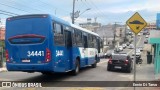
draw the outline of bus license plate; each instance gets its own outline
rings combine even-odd
[[[121,69],[121,66],[116,66],[113,68],[120,69]]]
[[[30,62],[30,60],[22,60],[22,62]]]

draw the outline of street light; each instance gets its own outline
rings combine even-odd
[[[72,15],[72,22],[74,25],[75,20],[81,16],[81,15],[87,11],[91,10],[91,8],[86,8],[88,9],[85,9],[81,14],[80,11],[74,12],[75,13],[70,15]],[[73,17],[73,15],[74,15],[74,16]]]
[[[78,15],[80,16],[85,12],[89,10],[91,10],[91,8],[88,8],[80,14]]]

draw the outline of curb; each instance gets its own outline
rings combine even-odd
[[[7,72],[7,69],[5,68],[0,68],[0,72]]]

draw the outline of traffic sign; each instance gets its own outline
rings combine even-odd
[[[136,12],[132,17],[131,16],[129,20],[128,18],[128,21],[126,23],[130,28],[136,35],[147,25],[146,21],[144,20],[138,12]]]

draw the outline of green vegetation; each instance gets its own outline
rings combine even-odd
[[[4,49],[5,45],[4,40],[1,40],[0,43],[0,47],[3,47]]]

